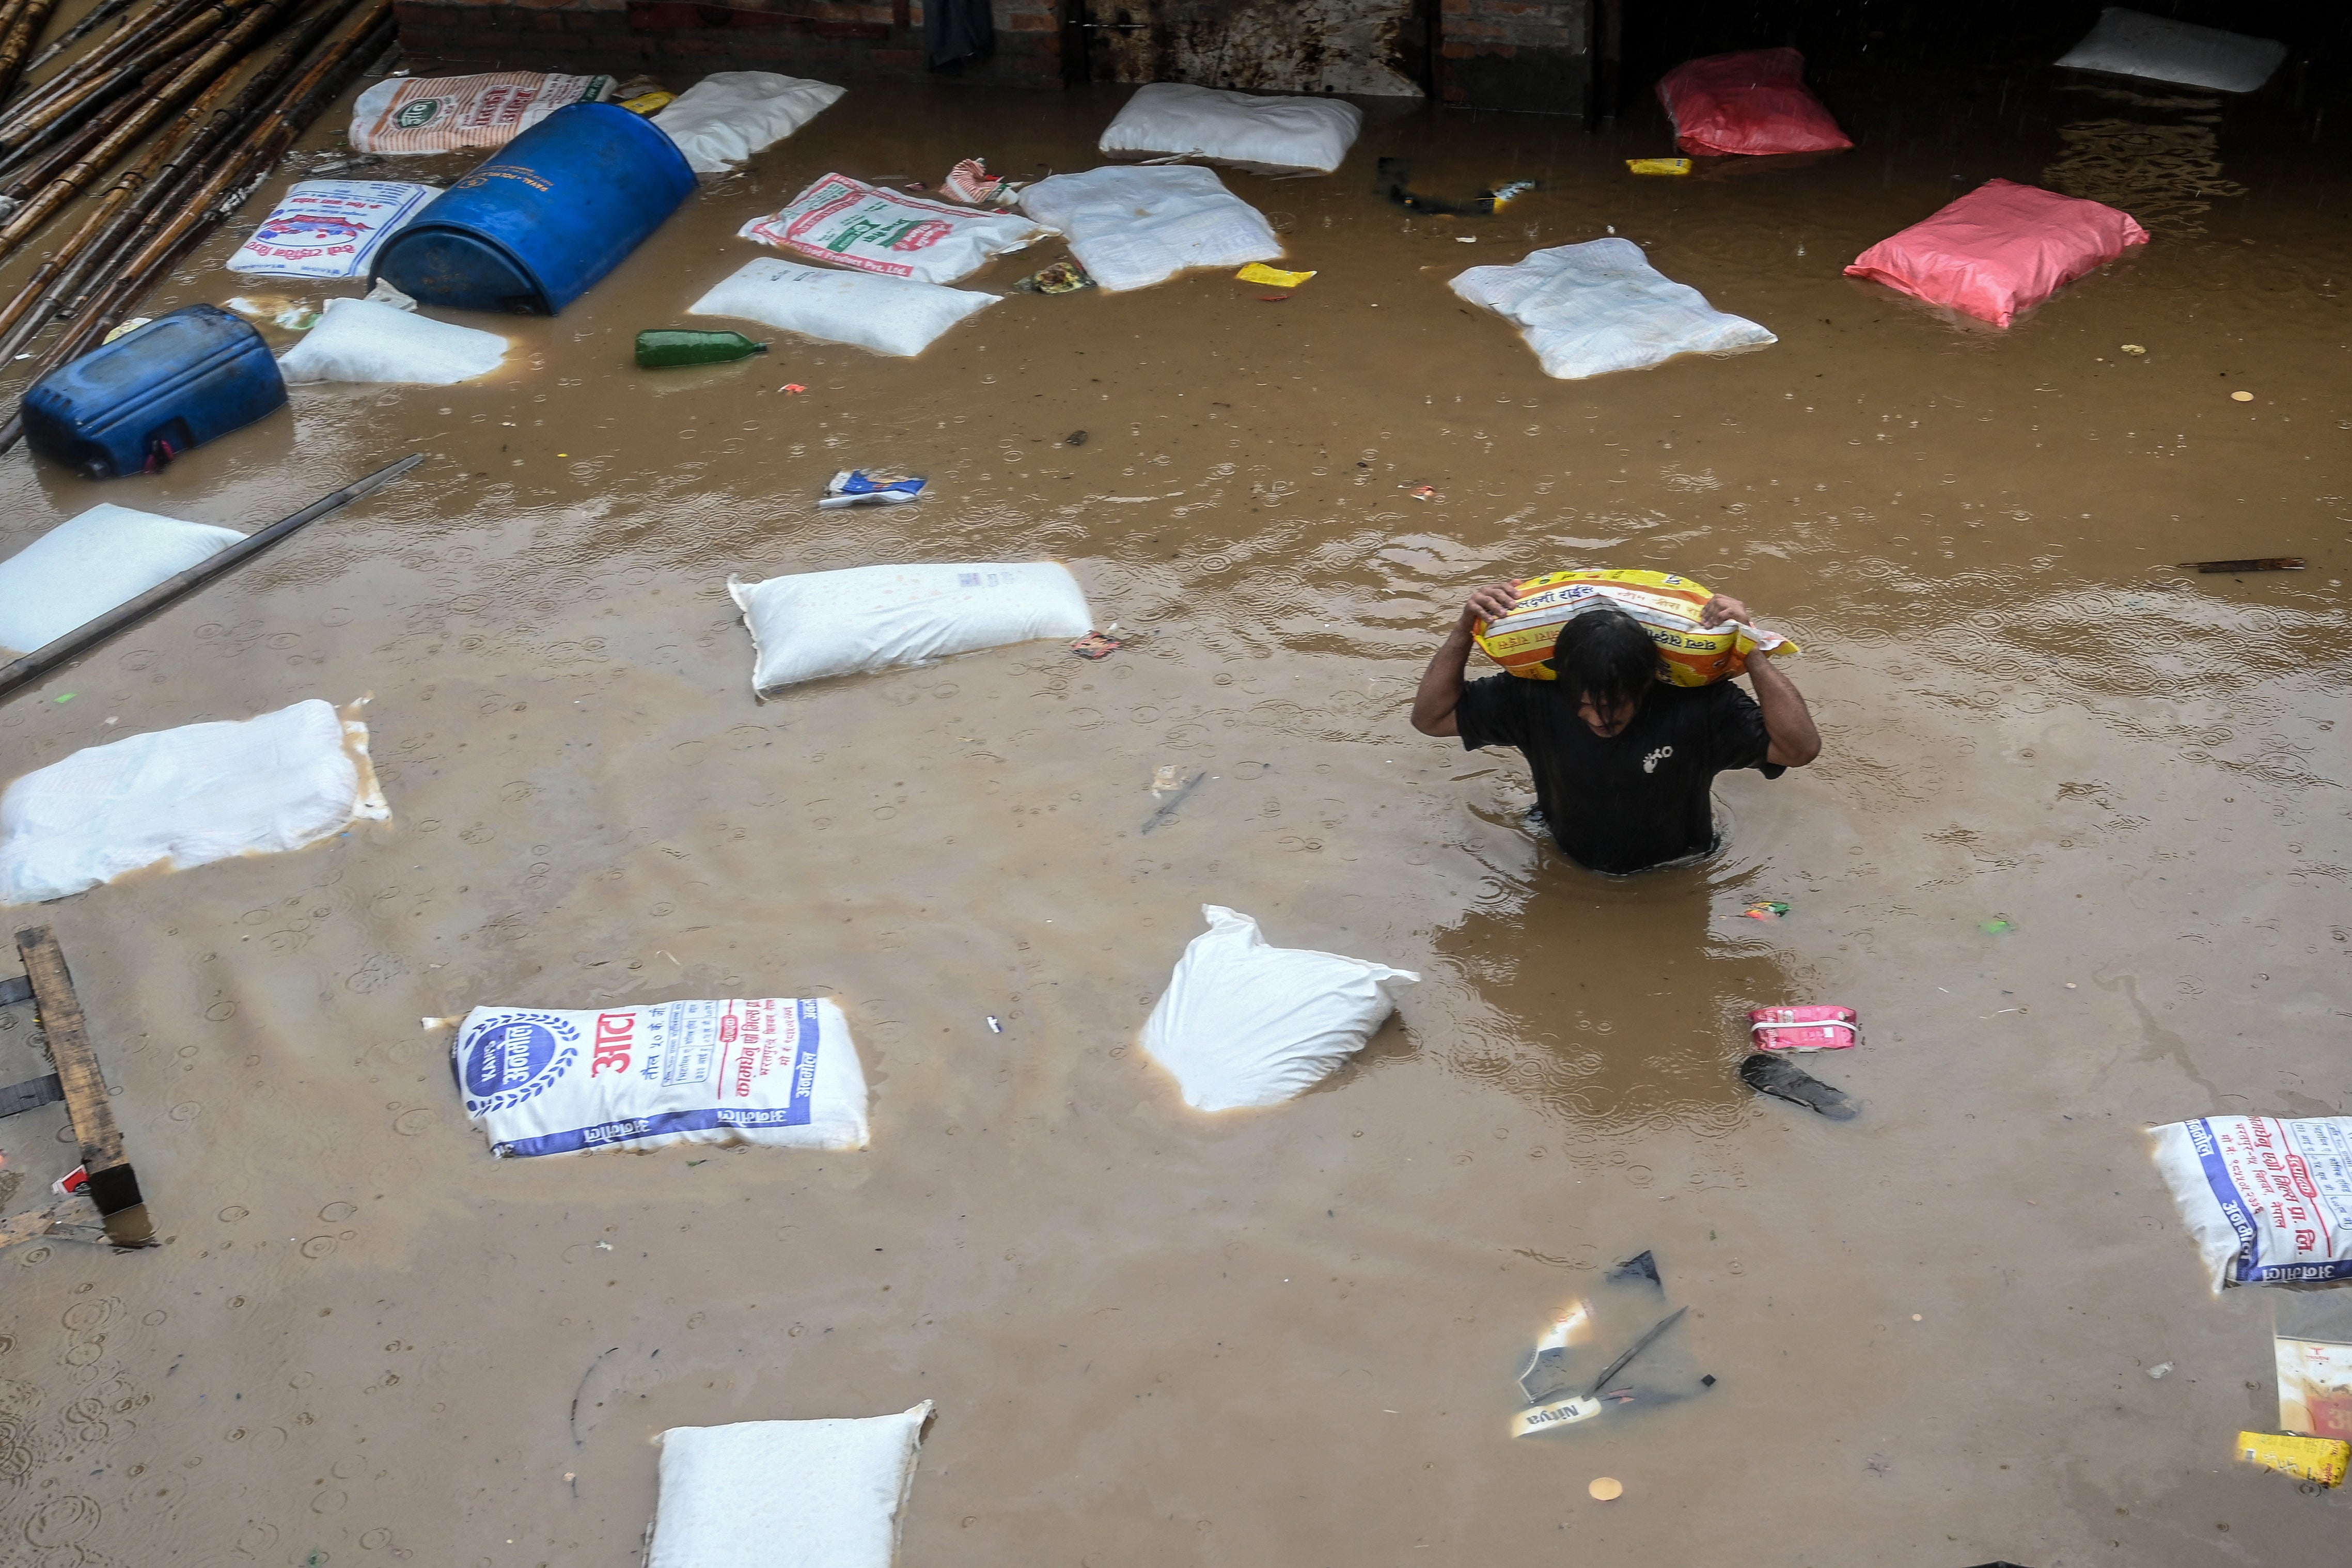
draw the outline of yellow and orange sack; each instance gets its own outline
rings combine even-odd
[[[1701,612],[1713,595],[1706,586],[1675,574],[1642,570],[1583,570],[1546,574],[1517,584],[1517,605],[1508,616],[1473,627],[1480,649],[1509,673],[1539,681],[1558,679],[1550,660],[1560,629],[1578,614],[1607,605],[1628,613],[1644,626],[1664,657],[1667,681],[1682,687],[1702,687],[1743,673],[1752,654],[1795,653],[1798,645],[1782,636],[1733,622],[1709,628],[1701,625]]]

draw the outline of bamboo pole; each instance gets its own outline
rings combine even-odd
[[[0,130],[0,149],[21,146],[75,110],[129,89],[139,77],[217,31],[239,13],[262,0],[215,0],[168,33],[124,60],[120,67],[103,74],[95,74],[36,107],[26,110]]]
[[[53,42],[30,62],[27,70],[37,69],[102,24],[128,8],[132,0],[105,0]]]
[[[46,80],[16,95],[0,118],[0,124],[6,124],[41,106],[64,90],[104,73],[185,16],[205,4],[208,0],[154,0],[148,10],[135,20],[128,20],[113,37],[96,47],[90,53],[68,63]]]
[[[58,0],[20,0],[7,18],[9,25],[5,34],[0,36],[0,98],[12,89],[26,68],[26,61],[54,11]]]

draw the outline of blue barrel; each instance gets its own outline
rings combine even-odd
[[[287,391],[275,358],[259,331],[242,320],[213,305],[194,305],[171,312],[49,373],[26,390],[21,410],[25,440],[35,453],[97,479],[160,469],[183,451],[252,423],[287,404]]]
[[[433,202],[383,246],[373,273],[428,306],[552,316],[584,293],[658,227],[696,187],[695,174],[669,136],[635,113],[609,104],[580,102],[559,110],[520,135]]]

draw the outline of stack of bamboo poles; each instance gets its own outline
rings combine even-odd
[[[35,378],[96,344],[168,269],[241,205],[305,129],[394,37],[391,0],[152,0],[105,41],[0,101],[0,258],[38,237],[62,236],[0,311],[0,364],[9,364],[52,323],[64,323],[33,366]],[[0,94],[9,90],[57,0],[0,0]],[[88,28],[127,8],[130,0],[104,0],[79,26]],[[0,451],[21,437],[20,417],[0,427]],[[75,221],[68,208],[112,175]],[[43,58],[75,40],[69,31]]]

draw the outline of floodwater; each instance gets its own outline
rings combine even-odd
[[[938,1407],[905,1522],[907,1564],[2319,1563],[2340,1553],[2352,1504],[2231,1463],[2234,1434],[2276,1423],[2263,1293],[2212,1294],[2145,1155],[2144,1125],[2215,1111],[2345,1111],[2347,533],[2346,180],[2333,142],[2281,101],[2158,105],[2071,90],[2043,73],[1976,85],[1921,74],[1847,83],[1850,155],[1640,181],[1615,161],[1667,150],[1652,114],[1597,139],[1565,121],[1381,107],[1338,178],[1228,177],[1320,275],[1283,302],[1215,275],[1128,295],[1012,296],[912,362],[793,342],[736,367],[640,374],[627,345],[758,251],[731,233],[826,170],[930,180],[975,152],[1013,174],[1082,167],[1119,89],[1054,98],[861,88],[744,176],[716,184],[559,320],[507,321],[516,371],[468,387],[297,389],[290,415],[104,488],[10,454],[0,465],[11,546],[98,500],[251,526],[412,450],[419,470],[0,710],[11,775],[121,734],[362,695],[392,816],[299,854],[134,879],[40,910],[68,953],[163,1247],[120,1256],[59,1238],[0,1254],[0,1559],[58,1568],[393,1563],[589,1568],[637,1562],[665,1427]],[[1623,882],[1583,874],[1529,838],[1520,762],[1413,734],[1404,718],[1419,667],[1473,585],[1582,563],[1682,570],[1790,632],[1828,749],[1805,771],[1721,781],[1727,844],[1712,864]],[[461,1114],[432,1017],[493,1002],[573,1007],[695,996],[815,994],[846,1008],[874,1087],[874,1144],[856,1155],[702,1149],[498,1163]],[[2214,131],[2169,142],[2234,182],[2004,334],[1841,278],[1846,258],[1989,175],[2036,179],[2102,120]],[[1055,557],[1143,644],[1095,664],[1043,643],[755,700],[726,580],[870,563]],[[1377,958],[1423,977],[1358,1065],[1279,1110],[1191,1114],[1134,1037],[1207,902],[1255,915],[1274,942]],[[1505,325],[1458,305],[1446,277],[1613,228],[1780,344],[1584,383],[1549,382]],[[1525,1441],[1506,1436],[1531,1339],[1615,1261],[1653,1250],[1703,1396]],[[1859,1007],[1866,1045],[1814,1066],[1865,1108],[1837,1125],[1737,1083],[1746,1009],[1802,1000]],[[1527,177],[1544,185],[1501,218],[1421,218],[1372,194],[1378,155],[1436,195]],[[835,469],[865,463],[929,475],[920,505],[840,515],[810,504]],[[21,1208],[61,1166],[54,1109],[0,1125]],[[223,234],[158,304],[264,291],[219,270]],[[2185,577],[2170,562],[2306,554],[2301,575]],[[1210,776],[1150,836],[1157,770]],[[1047,245],[975,280],[997,290],[1060,251]]]

